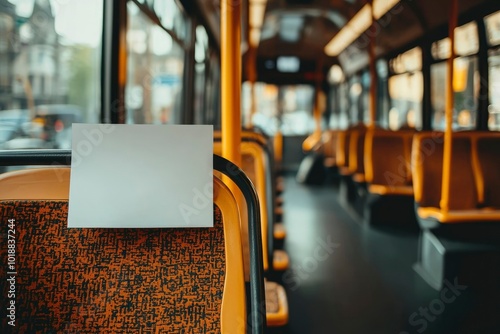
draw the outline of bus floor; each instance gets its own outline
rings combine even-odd
[[[284,223],[288,233],[283,245],[290,257],[290,269],[281,275],[281,281],[287,292],[289,307],[289,324],[283,328],[270,330],[269,333],[294,334],[313,333],[318,334],[343,333],[356,334],[376,333],[387,334],[439,333],[500,333],[491,329],[491,321],[500,322],[497,318],[487,314],[485,304],[475,298],[473,293],[456,281],[445,283],[448,288],[444,294],[431,288],[412,268],[417,259],[418,243],[418,232],[404,229],[378,230],[362,225],[357,217],[339,204],[338,189],[331,185],[313,186],[298,184],[290,173],[285,179],[284,206]]]

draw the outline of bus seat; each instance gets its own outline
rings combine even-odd
[[[367,199],[364,204],[364,220],[370,225],[380,224],[385,225],[395,225],[406,228],[417,227],[414,206],[412,180],[410,162],[413,131],[393,131],[376,128],[371,128],[366,131],[364,153],[365,180],[367,187]]]
[[[288,269],[289,265],[289,257],[287,253],[283,250],[274,250],[273,255],[273,269],[277,271],[284,271]]]
[[[266,270],[273,264],[274,254],[274,250],[269,245],[273,243],[269,239],[274,237],[274,228],[270,230],[269,226],[273,226],[273,218],[275,214],[274,208],[270,207],[272,202],[270,199],[269,189],[266,185],[267,179],[266,173],[267,159],[262,149],[257,143],[244,141],[241,145],[242,155],[242,168],[255,186],[260,199],[261,199],[261,214],[264,263],[264,270]],[[216,154],[222,151],[221,143],[216,141],[214,144],[214,151]]]
[[[268,238],[273,238],[280,240],[284,239],[286,235],[286,231],[284,225],[280,223],[283,215],[283,210],[281,206],[283,202],[283,197],[277,197],[276,194],[284,191],[284,177],[277,177],[273,171],[272,164],[273,160],[272,151],[269,147],[270,142],[264,135],[248,130],[242,130],[242,142],[252,142],[257,145],[259,150],[263,152],[263,161],[265,164],[264,171],[266,186],[266,203],[268,215]],[[243,154],[242,158],[245,172],[256,185],[255,165],[252,154]],[[214,142],[220,142],[221,136],[220,131],[214,131]],[[272,247],[270,247],[269,252],[272,252]],[[270,246],[273,243],[269,242]],[[269,258],[271,259],[271,254]]]
[[[41,169],[24,169],[4,174],[0,174],[0,182],[2,186],[0,188],[0,200],[7,199],[18,199],[41,200],[47,199],[56,200],[67,200],[69,195],[69,186],[70,168],[43,168]]]
[[[392,195],[413,196],[412,178],[410,164],[412,139],[415,132],[411,131],[392,131],[380,129],[371,129],[366,133],[364,159],[366,181],[368,184],[368,192],[380,195]]]
[[[337,136],[336,155],[336,162],[339,169],[339,173],[342,175],[350,175],[349,166],[349,149],[350,145],[351,129],[345,129],[347,130],[339,131]]]
[[[452,162],[451,160],[452,171],[450,181],[450,193],[449,206],[450,210],[471,210],[478,207],[478,199],[475,178],[471,156],[472,152],[471,137],[467,134],[464,136],[454,134],[452,149]]]
[[[322,136],[323,146],[324,164],[326,168],[331,168],[336,166],[336,152],[338,132],[339,131],[329,130],[324,132]]]
[[[443,158],[443,134],[432,132],[420,133],[415,136],[412,154],[412,166],[414,177],[415,199],[417,207],[417,211],[422,227],[433,228],[442,223],[456,223],[496,221],[500,222],[500,208],[495,201],[498,201],[495,192],[499,179],[497,175],[500,162],[493,152],[500,144],[500,135],[493,133],[472,131],[454,133],[452,144],[452,172],[450,178],[450,187],[449,210],[445,211],[440,208]]]
[[[264,163],[259,159],[263,158],[258,156],[256,157],[250,153],[251,149],[255,150],[255,146],[249,145],[245,145],[242,142],[242,168],[254,185],[260,200],[261,224],[263,255],[263,260],[264,270],[267,271],[269,267],[268,232],[268,216],[265,191],[265,188],[257,186],[264,180],[263,170],[256,168],[257,164]],[[222,147],[221,142],[216,141],[214,144],[214,154],[220,154],[222,151]],[[243,208],[241,213],[242,221],[246,220]],[[245,268],[249,268],[248,267],[245,263]],[[246,225],[243,222],[242,225]]]
[[[414,163],[420,184],[424,188],[418,187],[419,191],[415,199],[420,206],[440,208],[442,178],[443,154],[443,138],[442,134],[430,133],[425,134],[418,134],[415,148],[416,160]],[[453,170],[450,181],[450,194],[460,194],[460,196],[450,196],[449,206],[450,210],[469,210],[477,207],[477,193],[475,188],[474,175],[471,160],[471,140],[470,133],[456,133],[453,138],[452,151],[452,165]]]
[[[316,130],[306,138],[302,144],[302,149],[304,153],[311,152],[316,152],[322,150],[322,137],[321,130]]]
[[[280,207],[276,207],[274,211],[276,216],[281,217],[283,216],[284,212],[284,210],[282,206],[278,206]]]
[[[364,159],[364,151],[365,139],[367,128],[363,125],[359,125],[351,130],[349,145],[349,160],[348,168],[349,172],[352,176],[354,181],[360,183],[365,182]]]
[[[266,300],[266,311],[267,309],[266,320],[267,324],[272,327],[276,327],[285,326],[288,322],[288,306],[286,294],[284,287],[276,283],[267,281],[265,282]]]
[[[22,332],[189,332],[246,333],[246,307],[238,207],[234,198],[227,187],[218,179],[214,177],[214,228],[152,229],[102,228],[67,228],[67,222],[70,168],[45,168],[0,174],[0,216],[2,220],[2,234],[7,231],[7,219],[15,219],[16,246],[16,327]],[[0,256],[6,259],[7,247],[1,247]],[[1,320],[5,329],[8,319]],[[2,279],[2,292],[6,288]]]
[[[285,190],[285,186],[284,179],[282,178],[277,178],[275,188],[276,186],[276,191],[277,195],[281,195],[284,191]]]
[[[272,268],[277,271],[283,271],[287,269],[289,265],[289,259],[287,253],[281,250],[272,250],[272,242],[270,239],[274,237],[274,231],[268,232],[269,224],[273,224],[273,217],[274,209],[270,206],[269,195],[269,187],[267,187],[266,170],[268,166],[267,158],[263,149],[258,143],[250,141],[244,141],[241,143],[242,161],[242,168],[255,186],[260,200],[261,208],[262,237],[264,270],[267,271]],[[268,326],[281,326],[283,321],[287,322],[288,312],[285,317],[278,317],[281,313],[276,314],[267,321]],[[217,154],[223,149],[220,141],[214,141],[214,153]],[[280,298],[279,301],[287,304],[286,298]],[[287,310],[287,305],[281,305],[280,309]],[[246,173],[247,169],[251,170],[251,173]],[[242,219],[244,222],[245,218],[243,215]]]
[[[489,134],[484,134],[477,139],[477,152],[481,175],[483,180],[482,184],[483,188],[480,194],[482,207],[500,209],[500,134],[496,133],[491,133]]]
[[[284,240],[286,237],[286,230],[283,224],[284,223],[275,223],[274,225],[273,234],[275,239],[280,240]]]
[[[284,140],[283,135],[281,131],[277,131],[274,136],[273,139],[272,145],[273,151],[273,157],[275,165],[275,173],[281,173],[283,168],[283,160]]]
[[[442,160],[443,152],[443,133],[433,132],[420,132],[414,136],[412,150],[412,172],[414,188],[414,195],[416,203],[422,207],[439,207],[441,198],[442,176],[443,164]]]

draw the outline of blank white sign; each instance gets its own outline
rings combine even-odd
[[[89,228],[152,228],[213,227],[213,125],[116,125],[94,124],[72,124],[72,154],[68,222],[68,227]]]

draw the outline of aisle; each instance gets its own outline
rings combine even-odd
[[[458,304],[466,302],[466,296],[430,321],[418,314],[410,321],[410,317],[422,307],[428,307],[430,302],[439,297],[439,293],[431,289],[411,268],[417,257],[418,234],[399,231],[381,231],[363,227],[354,217],[341,207],[337,199],[337,192],[333,186],[305,186],[297,184],[293,176],[287,176],[284,197],[284,218],[287,234],[284,246],[290,255],[291,269],[283,275],[283,284],[287,290],[290,310],[289,326],[283,333],[296,334],[313,333],[317,334],[344,333],[360,334],[371,333],[391,334],[418,333],[425,328],[426,333],[440,332],[444,325],[449,331],[449,322],[457,315],[454,309]]]

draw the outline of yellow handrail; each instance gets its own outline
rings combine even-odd
[[[241,151],[240,147],[241,135],[241,32],[241,1],[223,0],[221,2],[221,89],[222,137],[222,156],[241,167]]]
[[[442,185],[440,205],[441,210],[445,212],[449,211],[450,184],[451,174],[452,146],[452,123],[453,119],[454,97],[453,80],[454,76],[455,42],[455,36],[454,31],[457,26],[458,16],[458,0],[450,0],[451,3],[449,29],[450,47],[450,56],[448,60],[448,69],[446,87],[446,106],[445,113],[446,125],[444,137],[443,169]]]
[[[376,60],[376,55],[375,50],[376,42],[375,25],[376,21],[374,15],[374,11],[373,0],[370,0],[372,20],[372,24],[370,28],[369,54],[370,60],[370,90],[370,103],[369,110],[370,114],[369,127],[372,128],[375,126],[376,116],[376,105],[377,97],[376,99],[377,89],[377,83]]]
[[[257,110],[256,96],[255,87],[255,83],[257,78],[256,61],[256,56],[257,50],[254,45],[250,45],[247,54],[247,73],[248,81],[250,85],[250,109],[248,114],[248,118],[246,122],[246,128],[250,128],[253,127],[253,117]]]

